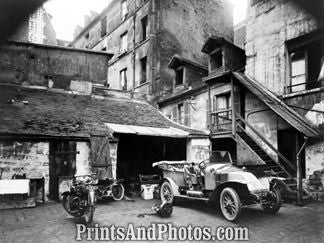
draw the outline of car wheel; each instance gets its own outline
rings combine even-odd
[[[265,212],[274,214],[274,213],[278,212],[282,204],[281,194],[279,190],[280,189],[274,188],[270,191],[270,195],[269,198],[271,199],[261,205],[263,209]]]
[[[227,187],[223,189],[220,195],[220,206],[223,216],[229,221],[233,222],[237,221],[241,213],[242,206],[241,203],[240,199],[236,191],[232,188]]]
[[[170,203],[172,204],[174,200],[174,196],[171,184],[167,181],[164,181],[161,186],[160,189],[160,195],[162,203]]]

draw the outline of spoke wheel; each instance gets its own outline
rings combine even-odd
[[[165,181],[161,186],[160,190],[160,194],[161,200],[163,203],[173,203],[174,197],[174,196],[171,184],[167,181]]]
[[[262,207],[265,212],[274,214],[274,213],[278,212],[282,204],[281,194],[279,190],[277,188],[273,188],[270,192],[270,195],[268,196],[269,200],[267,202],[262,204]]]
[[[112,196],[115,201],[119,201],[123,199],[124,197],[124,192],[125,190],[122,184],[115,184],[117,185],[113,185],[112,188]]]
[[[238,195],[234,189],[232,188],[227,187],[222,190],[220,197],[220,204],[222,213],[225,218],[230,221],[233,222],[237,221],[240,215],[242,206],[241,203],[240,199]]]

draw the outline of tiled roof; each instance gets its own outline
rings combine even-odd
[[[104,98],[100,99],[89,96],[83,96],[64,93],[60,93],[47,90],[30,89],[18,86],[8,86],[0,85],[0,134],[20,134],[31,135],[54,136],[83,137],[89,137],[92,130],[106,131],[105,123],[109,123],[125,125],[145,126],[163,128],[174,127],[188,132],[193,135],[206,135],[204,131],[199,131],[184,127],[169,120],[165,116],[152,106],[146,103],[132,100],[108,98]]]

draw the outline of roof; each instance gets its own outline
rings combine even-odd
[[[202,53],[203,52],[208,54],[214,50],[218,47],[225,46],[229,46],[229,47],[234,49],[240,52],[245,53],[245,51],[239,47],[235,45],[231,42],[227,41],[225,38],[221,37],[217,37],[213,36],[215,37],[209,37],[205,43],[202,49]]]
[[[195,67],[203,70],[204,71],[208,72],[208,67],[198,63],[192,61],[186,58],[181,57],[178,55],[174,55],[171,59],[168,65],[169,68],[174,69],[175,69],[180,66],[183,66],[184,64],[188,64]]]
[[[261,84],[249,77],[240,73],[234,72],[233,74],[236,79],[255,95],[261,99],[269,108],[282,118],[297,130],[303,134],[308,137],[316,137],[320,135],[319,133],[308,124],[302,116],[301,116],[294,110],[288,106],[269,90]]]
[[[123,125],[136,126],[159,128],[172,128],[182,130],[193,136],[208,136],[207,132],[191,129],[173,122],[152,106],[144,102],[127,99],[105,98],[102,97],[99,99],[92,96],[85,96],[54,92],[49,90],[42,90],[26,88],[19,86],[0,85],[0,110],[1,114],[0,121],[0,133],[3,134],[31,135],[88,138],[93,130],[100,131],[108,131],[106,123]]]
[[[140,126],[122,125],[116,124],[106,123],[106,125],[110,131],[110,132],[114,133],[125,134],[130,134],[139,135],[150,136],[171,137],[180,138],[184,138],[189,136],[189,133],[185,131],[175,128],[172,127],[168,128],[163,128],[151,127],[147,126],[147,127]]]

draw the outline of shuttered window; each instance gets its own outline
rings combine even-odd
[[[172,119],[173,121],[178,123],[182,125],[189,126],[190,126],[190,110],[189,103],[187,102],[183,102],[185,103],[180,103],[174,106],[173,105],[172,114]]]

